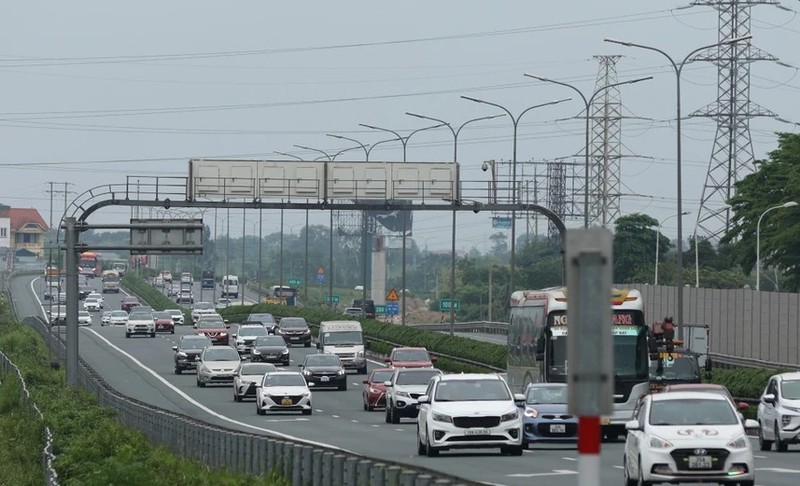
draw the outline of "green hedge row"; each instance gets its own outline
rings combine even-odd
[[[732,395],[736,397],[751,399],[759,399],[767,385],[769,378],[773,375],[790,371],[785,369],[767,369],[741,368],[721,369],[712,370],[711,382],[726,386]]]
[[[216,470],[209,470],[207,466],[178,457],[162,446],[155,446],[140,432],[125,427],[115,417],[114,412],[99,405],[94,396],[86,392],[65,387],[63,370],[54,371],[49,366],[48,354],[43,341],[36,331],[27,326],[3,318],[0,322],[0,349],[20,367],[33,398],[40,408],[54,436],[54,452],[57,456],[55,466],[62,485],[109,485],[252,486],[284,486],[290,483],[272,474],[259,478]],[[42,433],[43,425],[21,412],[15,383],[4,375],[0,396],[0,476],[0,484],[31,485],[44,484],[39,453],[43,444]]]
[[[483,342],[459,336],[451,336],[444,333],[419,329],[412,326],[404,326],[370,319],[347,316],[324,309],[314,309],[266,304],[259,304],[252,306],[234,306],[223,310],[221,314],[231,322],[240,322],[246,318],[249,313],[268,312],[277,317],[296,316],[305,318],[309,323],[316,324],[322,321],[330,320],[355,319],[361,322],[366,340],[379,339],[403,345],[424,347],[434,354],[442,354],[461,357],[483,364],[504,369],[506,365],[506,346]],[[440,368],[449,371],[466,372],[482,370],[478,367],[465,365],[441,358],[437,364]],[[380,352],[380,343],[372,341],[369,349]]]
[[[138,297],[145,303],[150,306],[155,310],[161,310],[179,308],[181,307],[156,288],[149,284],[141,277],[131,272],[127,272],[121,281],[124,286]],[[185,324],[190,324],[192,323],[190,310],[182,309]]]

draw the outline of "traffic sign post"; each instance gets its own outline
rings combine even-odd
[[[340,296],[338,295],[326,295],[325,298],[325,303],[339,303],[340,301]]]
[[[290,286],[297,287],[301,286],[301,280],[296,278],[292,278],[288,280],[288,283]]]
[[[610,301],[612,274],[613,237],[609,229],[574,229],[567,232],[566,244],[567,278],[567,293],[571,303],[567,311],[570,329],[567,345],[569,397],[568,404],[570,413],[579,416],[578,438],[579,468],[578,484],[585,486],[600,486],[600,453],[601,431],[600,417],[613,413],[613,367],[612,314]]]
[[[440,299],[439,306],[441,312],[449,312],[451,309],[451,304],[453,310],[458,311],[460,310],[460,300],[458,299],[450,300],[452,299]]]
[[[375,308],[376,315],[386,315],[387,313],[387,306],[385,305],[377,305],[376,303]]]
[[[391,303],[387,303],[386,306],[386,311],[387,315],[392,315],[390,316],[398,315],[399,313],[399,305],[396,301]]]

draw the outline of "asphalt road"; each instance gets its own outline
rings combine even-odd
[[[197,388],[193,373],[174,375],[172,346],[180,335],[192,333],[191,326],[180,327],[175,334],[160,334],[155,339],[140,337],[126,339],[122,328],[101,327],[97,314],[93,326],[80,329],[80,354],[113,385],[129,396],[168,409],[193,415],[213,423],[244,430],[275,434],[316,442],[381,459],[420,465],[487,484],[557,486],[577,484],[578,454],[574,448],[542,447],[527,451],[522,457],[501,456],[495,451],[444,452],[438,459],[416,456],[415,428],[414,421],[406,419],[399,425],[385,424],[383,412],[364,412],[361,403],[361,376],[351,375],[347,392],[317,390],[313,391],[314,413],[311,417],[292,415],[257,416],[253,402],[235,403],[229,386]],[[792,463],[800,456],[800,448],[794,446],[789,453],[756,452],[757,484],[767,486],[794,486],[800,483],[800,467]],[[20,277],[12,281],[12,290],[20,317],[42,314],[42,308],[32,289],[41,297],[41,280],[33,277]],[[621,484],[622,442],[603,444],[601,459],[601,485]],[[292,367],[315,349],[291,348]],[[123,294],[106,294],[107,308],[118,309]],[[99,288],[99,280],[95,279],[91,284]],[[371,362],[370,368],[382,365]]]

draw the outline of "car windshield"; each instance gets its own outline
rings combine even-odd
[[[263,375],[269,372],[276,371],[276,367],[274,365],[267,363],[246,363],[242,365],[240,372],[241,375]]]
[[[665,380],[700,381],[700,369],[695,356],[664,353],[662,357],[662,369],[658,370],[658,360],[651,360],[649,370],[650,379],[657,381]]]
[[[87,311],[79,311],[79,316],[89,317],[90,315],[91,314]]]
[[[423,350],[396,350],[392,355],[394,361],[419,362],[426,362],[430,361],[427,351]]]
[[[139,301],[138,300],[134,298],[134,299],[127,298],[123,300],[124,305],[125,304],[134,304],[138,305],[139,303]]]
[[[394,371],[390,370],[384,371],[375,371],[371,377],[370,382],[375,383],[382,383],[391,380],[392,374],[393,376]]]
[[[254,345],[258,347],[259,346],[278,346],[285,347],[286,343],[284,338],[279,336],[261,336],[256,339]]]
[[[800,399],[800,380],[783,380],[781,384],[781,394],[784,399]]]
[[[398,373],[395,383],[399,385],[427,385],[431,378],[440,374],[439,370],[432,370],[416,371],[402,371]]]
[[[213,306],[214,305],[209,302],[200,302],[195,304],[194,308],[196,309],[194,310],[213,310]]]
[[[473,380],[445,380],[438,383],[435,394],[436,401],[503,401],[511,399],[508,389],[504,382],[498,379],[475,379]]]
[[[205,337],[199,336],[184,336],[181,341],[181,348],[186,349],[201,349],[212,345],[211,340]]]
[[[239,334],[242,336],[264,336],[268,335],[267,330],[262,326],[255,326],[251,327],[249,326],[241,328]]]
[[[111,317],[115,317],[119,318],[120,317],[127,318],[128,316],[127,312],[123,311],[119,310],[121,311],[112,311],[111,313]]]
[[[132,312],[129,317],[129,320],[135,321],[136,320],[152,320],[153,318],[152,314],[148,312]]]
[[[281,328],[307,328],[308,326],[306,320],[303,318],[296,318],[288,317],[286,318],[282,318],[279,324]]]
[[[197,322],[197,327],[207,329],[224,329],[225,325],[224,321],[217,319],[202,319]]]
[[[567,404],[568,392],[567,387],[543,386],[533,386],[528,389],[526,396],[526,404]]]
[[[155,319],[164,319],[171,320],[172,318],[170,314],[166,312],[157,312],[153,314],[153,315]]]
[[[206,361],[241,361],[238,353],[235,349],[224,347],[209,347],[205,352],[203,358]]]
[[[306,357],[305,366],[340,366],[340,359],[336,355],[328,354],[321,354],[317,355],[310,355]]]
[[[282,386],[301,386],[305,387],[306,385],[305,379],[299,374],[291,373],[293,374],[283,374],[269,373],[265,375],[263,382],[263,386],[267,387]]]
[[[650,425],[661,426],[708,425],[733,425],[738,423],[737,417],[729,402],[723,399],[693,399],[678,399],[654,400],[651,405],[649,419]]]
[[[323,342],[327,345],[359,345],[363,344],[363,340],[361,331],[338,331],[336,332],[326,332],[323,336]]]
[[[266,313],[255,313],[248,316],[247,320],[252,321],[256,321],[264,323],[273,323],[275,322],[274,318],[272,314]]]
[[[177,316],[182,315],[182,311],[181,311],[177,309],[172,309],[174,310],[167,310],[168,313],[173,316]]]

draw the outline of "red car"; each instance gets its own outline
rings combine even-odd
[[[130,312],[133,307],[141,306],[140,302],[137,297],[128,296],[123,299],[121,305],[121,309],[125,311],[130,313]]]
[[[437,358],[430,356],[426,348],[398,347],[393,349],[391,355],[384,360],[391,368],[423,368],[432,367]]]
[[[170,313],[162,311],[152,313],[153,315],[156,328],[156,332],[168,332],[174,334],[175,332],[175,327],[174,322]]]
[[[193,327],[196,335],[205,335],[211,340],[214,345],[228,345],[229,343],[228,324],[217,314],[202,316]]]
[[[391,380],[394,369],[384,368],[386,369],[374,369],[370,374],[367,379],[363,380],[364,385],[362,394],[363,406],[364,410],[368,411],[372,411],[376,408],[382,408],[386,406],[386,387],[384,382]]]

